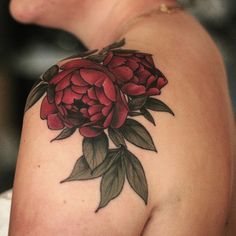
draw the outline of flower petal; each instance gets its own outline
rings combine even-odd
[[[130,80],[133,76],[133,71],[127,66],[119,66],[121,67],[117,67],[110,70],[115,76],[119,82],[119,80],[126,82]]]
[[[101,105],[93,105],[89,107],[88,112],[90,116],[91,116],[99,112],[101,112],[103,106]]]
[[[112,127],[115,128],[120,128],[124,123],[127,117],[129,111],[126,99],[122,92],[117,90],[117,100],[115,104],[114,105],[114,111],[113,118],[111,124]]]
[[[160,95],[161,92],[160,91],[158,88],[151,88],[147,90],[146,95],[152,96],[153,95]]]
[[[69,88],[68,88],[64,90],[63,99],[62,97],[62,102],[63,102],[67,104],[73,104],[74,102],[74,100],[79,100],[83,97],[82,96],[81,94],[78,94],[74,92]]]
[[[78,112],[79,110],[79,108],[75,105],[73,103],[71,110],[73,112]]]
[[[85,137],[95,137],[99,135],[103,132],[103,129],[96,128],[87,126],[83,127],[82,126],[79,130],[80,134]]]
[[[69,105],[65,105],[65,107],[67,110],[71,110],[73,106],[70,104]]]
[[[64,115],[65,117],[68,113],[67,109],[62,105],[58,106],[57,107],[58,111],[60,115],[62,115],[61,119]]]
[[[107,97],[104,93],[103,89],[101,88],[95,88],[96,95],[98,99],[99,102],[104,105],[109,105],[111,102],[111,100],[107,98]]]
[[[140,64],[141,63],[141,59],[136,56],[133,56],[132,59],[138,63]]]
[[[157,88],[161,89],[163,87],[168,83],[167,79],[163,77],[159,77],[157,81]]]
[[[152,75],[148,78],[146,86],[149,87],[151,86],[153,82],[157,80],[157,78],[153,75]]]
[[[90,121],[92,122],[96,122],[96,123],[103,118],[103,115],[101,113],[98,113],[94,114],[94,115],[90,117]]]
[[[89,100],[87,104],[91,106],[96,104],[98,102],[94,100]]]
[[[87,86],[87,84],[81,77],[79,73],[79,71],[75,71],[75,74],[74,72],[71,78],[71,82],[75,85],[80,86]]]
[[[129,83],[125,84],[123,87],[122,85],[122,90],[125,94],[130,95],[135,95],[133,96],[140,95],[144,94],[146,90],[144,86],[143,85],[139,85],[132,83]]]
[[[111,69],[119,66],[125,65],[126,61],[126,59],[118,56],[113,56],[113,57],[108,66],[110,70]]]
[[[139,78],[138,77],[134,75],[134,76],[130,82],[137,84],[139,84]]]
[[[107,65],[111,60],[113,56],[113,53],[110,51],[109,51],[103,62],[103,65]]]
[[[81,108],[80,111],[84,117],[89,118],[89,116],[88,109],[86,108]]]
[[[54,130],[59,130],[64,128],[64,124],[63,123],[59,117],[58,114],[52,114],[48,116],[47,119],[48,128]]]
[[[70,85],[70,82],[71,74],[70,74],[65,77],[59,82],[58,83],[56,86],[55,90],[56,92],[64,89]]]
[[[97,100],[97,95],[96,97],[95,91],[93,87],[92,87],[88,89],[87,92],[89,98],[95,100]]]
[[[137,69],[138,69],[139,65],[134,59],[130,58],[128,59],[126,64],[134,71]]]
[[[85,94],[89,88],[88,86],[78,86],[72,85],[71,88],[73,91],[79,94]]]
[[[48,101],[47,96],[45,96],[41,104],[40,113],[41,120],[42,119],[46,119],[48,115],[53,114],[57,112],[57,109],[54,103],[50,104]]]
[[[108,115],[105,120],[103,124],[104,129],[105,128],[109,127],[110,123],[111,124],[114,112],[114,110],[112,110]]]
[[[106,117],[109,113],[112,107],[112,103],[111,102],[108,106],[104,106],[102,109],[102,114]]]
[[[63,95],[63,91],[58,91],[55,95],[55,103],[58,105],[61,103]]]
[[[82,78],[82,79],[91,85],[95,85],[96,84],[101,83],[105,80],[110,78],[103,72],[98,70],[92,69],[82,69],[80,70],[80,74]]]
[[[85,95],[83,95],[82,99],[83,103],[88,104],[89,102],[90,101],[91,101],[89,97],[88,97],[86,93]]]
[[[116,99],[116,91],[113,83],[110,79],[106,79],[103,84],[104,92],[105,94],[111,101],[115,101]]]
[[[147,78],[152,74],[147,70],[141,65],[140,65],[139,69],[136,73],[137,76],[139,77],[140,83],[146,83]]]
[[[59,73],[50,80],[50,84],[57,84],[58,83],[64,78],[72,72],[74,71],[71,69],[69,70],[63,71]]]

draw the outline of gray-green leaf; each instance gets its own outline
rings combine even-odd
[[[120,157],[120,155],[121,151],[118,149],[113,149],[115,150],[110,150],[105,159],[99,166],[92,171],[91,170],[84,156],[80,157],[77,161],[69,177],[62,181],[60,182],[62,183],[71,181],[88,180],[100,177],[101,176],[111,167],[112,163]]]
[[[117,197],[121,192],[124,185],[125,177],[125,168],[123,162],[121,158],[118,159],[120,160],[115,161],[108,171],[103,175],[100,188],[101,196],[101,198],[99,206],[96,212],[107,205],[110,201]]]
[[[143,116],[150,122],[155,126],[155,124],[156,126],[155,121],[153,117],[149,111],[145,108],[143,108],[140,110]]]
[[[66,60],[80,58],[84,58],[88,57],[88,56],[93,54],[97,52],[99,50],[95,49],[94,50],[90,50],[86,51],[82,52],[84,51],[79,52],[76,54],[69,57],[65,58],[62,60],[60,61],[64,61]]]
[[[136,50],[122,49],[113,49],[112,51],[116,53],[123,54],[133,54],[139,52]]]
[[[163,112],[167,112],[173,115],[175,114],[173,112],[166,104],[159,100],[154,98],[148,98],[145,104],[145,108],[155,111]]]
[[[157,152],[153,141],[151,136],[147,130],[146,131],[145,127],[138,122],[132,119],[127,119],[124,125],[119,129],[125,138],[127,140],[131,143],[141,148],[153,151]]]
[[[123,136],[118,129],[114,129],[110,127],[108,130],[108,133],[110,138],[117,147],[119,147],[121,145],[126,146],[126,144]]]
[[[91,170],[93,170],[102,163],[106,156],[108,151],[108,139],[105,133],[93,138],[86,138],[86,136],[83,140],[83,153],[86,159]]]
[[[27,99],[25,108],[25,112],[31,108],[43,95],[46,91],[48,86],[48,84],[43,81],[40,80],[32,89],[29,94]]]
[[[131,111],[138,110],[142,108],[146,102],[147,98],[146,96],[140,96],[142,97],[137,97],[132,99],[132,100],[129,101],[129,107]]]
[[[148,198],[148,189],[147,182],[143,167],[142,166],[140,162],[137,158],[137,157],[127,150],[125,150],[125,159],[124,157],[125,162],[126,174],[128,181],[133,190],[144,200],[145,204],[147,204]]]
[[[122,47],[125,43],[125,39],[124,38],[119,41],[115,42],[114,43],[109,45],[101,50],[99,53],[102,54],[108,52],[110,50]]]
[[[50,141],[52,142],[56,140],[60,140],[70,137],[76,130],[76,128],[75,127],[71,128],[66,128],[68,127],[64,128],[58,136],[52,140]]]
[[[58,75],[59,69],[58,65],[54,65],[48,69],[42,76],[42,79],[47,82],[49,82],[57,73]]]

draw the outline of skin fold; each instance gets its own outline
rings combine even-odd
[[[233,190],[234,123],[227,85],[227,81],[224,64],[219,51],[207,33],[194,18],[184,11],[179,10],[171,14],[162,13],[153,10],[158,9],[161,3],[173,5],[176,1],[132,0],[123,1],[113,0],[94,1],[90,0],[53,0],[49,1],[43,0],[12,0],[9,8],[14,18],[23,23],[32,23],[66,30],[77,36],[90,49],[99,49],[122,38],[127,39],[124,48],[138,50],[152,54],[155,64],[168,78],[169,83],[162,91],[160,98],[174,110],[174,118],[165,113],[152,113],[158,126],[154,127],[142,117],[137,118],[151,134],[154,142],[158,148],[158,153],[139,149],[132,144],[128,144],[129,150],[137,156],[145,170],[149,191],[149,198],[147,207],[125,182],[121,195],[98,213],[93,213],[99,202],[99,180],[66,183],[60,184],[61,180],[71,172],[71,168],[82,152],[82,138],[78,131],[70,139],[49,143],[59,133],[48,129],[45,121],[40,118],[41,99],[25,114],[15,180],[9,236],[34,235],[110,235],[119,236],[126,235],[189,236],[214,236],[233,235],[234,215],[231,211]]]

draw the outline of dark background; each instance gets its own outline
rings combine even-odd
[[[13,180],[22,122],[24,106],[27,95],[31,87],[40,74],[57,61],[72,54],[85,49],[81,43],[74,37],[68,33],[56,30],[43,28],[36,26],[22,25],[17,23],[9,16],[8,9],[9,0],[0,0],[0,193],[12,187]],[[224,57],[228,73],[230,91],[235,112],[236,110],[236,19],[236,3],[232,2],[236,0],[180,0],[190,12],[198,17],[198,18],[214,38]]]

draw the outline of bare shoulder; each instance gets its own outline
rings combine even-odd
[[[151,197],[154,203],[151,219],[146,228],[145,235],[173,235],[223,235],[230,208],[231,188],[232,181],[233,135],[234,125],[232,111],[227,86],[227,80],[223,60],[214,42],[199,23],[191,16],[183,12],[173,15],[163,15],[155,16],[156,21],[151,23],[148,19],[142,22],[143,31],[134,26],[129,35],[133,43],[154,52],[155,63],[166,75],[169,81],[168,85],[163,91],[161,97],[174,110],[175,118],[169,117],[165,114],[159,114],[155,117],[157,121],[157,127],[151,129],[155,137],[159,152],[155,158],[149,158],[142,160],[145,164],[151,188]],[[136,41],[134,36],[140,37],[142,42],[151,42],[144,44]],[[155,45],[154,49],[149,49],[150,45]]]

